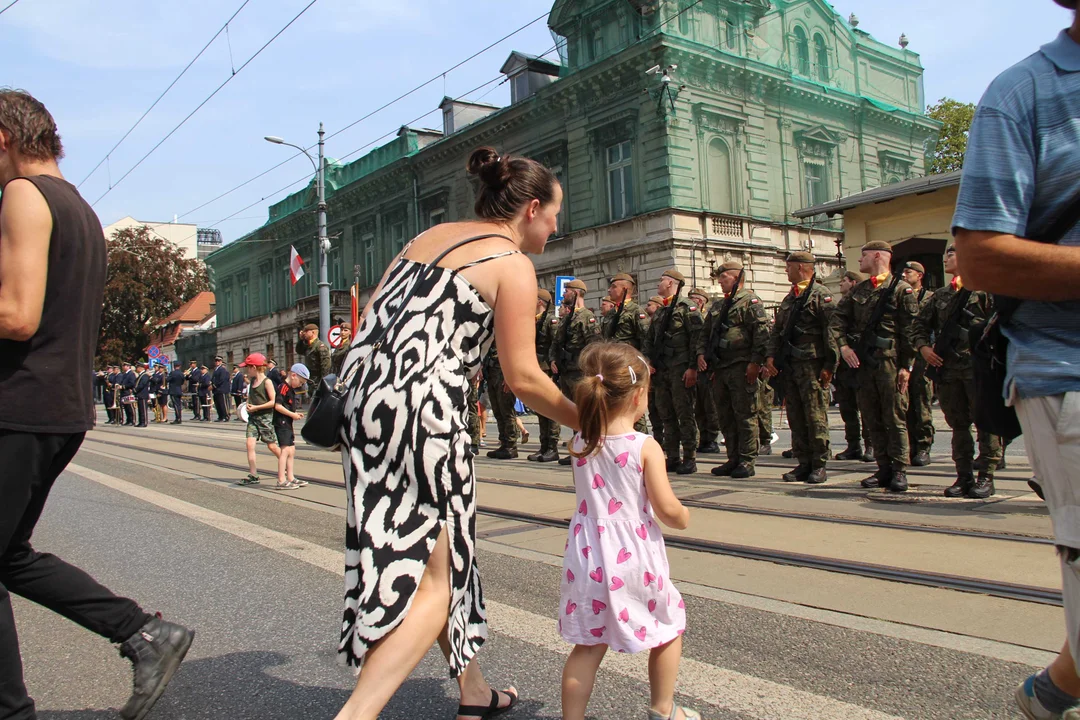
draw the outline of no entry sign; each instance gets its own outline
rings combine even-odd
[[[331,348],[336,349],[340,347],[342,343],[342,327],[339,325],[335,325],[328,330],[327,341]]]

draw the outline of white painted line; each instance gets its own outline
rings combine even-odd
[[[680,668],[679,692],[716,706],[765,720],[899,720],[898,717],[684,657]],[[189,503],[127,481],[73,463],[67,470],[81,477],[243,539],[339,575],[345,574],[343,552],[334,550]],[[490,626],[493,631],[553,652],[568,654],[571,648],[558,634],[554,619],[490,600],[487,605]],[[647,654],[632,656],[610,653],[604,663],[603,670],[620,674],[642,683],[648,683]]]

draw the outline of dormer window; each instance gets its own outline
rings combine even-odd
[[[528,98],[542,88],[556,80],[560,73],[562,66],[540,58],[515,51],[511,55],[501,68],[501,72],[505,74],[510,82],[511,90],[511,103],[515,104]]]

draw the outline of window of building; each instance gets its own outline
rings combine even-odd
[[[230,371],[232,366],[234,363],[234,352],[230,350],[226,354],[226,362],[230,367]]]
[[[627,217],[633,213],[632,200],[633,187],[632,180],[632,142],[628,140],[608,147],[606,159],[609,190],[609,216],[612,221]]]
[[[733,212],[731,160],[729,148],[723,140],[716,138],[709,143],[708,150],[709,209],[714,212],[729,214]]]
[[[294,355],[293,340],[287,340],[285,344],[285,365],[290,368],[294,363],[295,360]]]
[[[341,247],[332,247],[328,255],[328,263],[329,279],[332,289],[342,289],[346,287],[344,276]]]
[[[726,33],[726,45],[729,50],[736,51],[738,48],[738,31],[736,21],[732,18],[728,18],[725,25]]]
[[[826,167],[823,163],[808,161],[804,163],[804,171],[806,199],[807,206],[819,205],[828,201],[828,193]]]
[[[815,34],[814,40],[815,52],[815,56],[818,76],[821,81],[827,83],[830,79],[830,74],[828,50],[824,39],[821,34]]]
[[[273,312],[276,308],[274,302],[274,297],[273,278],[272,273],[268,272],[263,274],[262,280],[264,309],[266,313]]]
[[[592,37],[591,50],[591,60],[598,60],[602,58],[604,54],[604,42],[603,31],[600,27],[594,30]]]
[[[810,68],[809,45],[806,33],[800,26],[796,26],[794,30],[795,44],[795,53],[796,57],[795,68],[796,72],[805,76],[810,76]]]
[[[223,322],[220,324],[231,324],[234,320],[232,302],[233,300],[231,287],[230,289],[224,289],[222,306],[219,311],[223,318]]]
[[[389,238],[392,257],[395,256],[403,250],[405,242],[405,223],[404,219],[394,219],[389,226]]]
[[[511,78],[511,84],[512,104],[528,98],[530,94],[529,74],[526,70]]]
[[[447,135],[454,133],[454,114],[452,106],[449,106],[443,110],[443,117],[444,133]]]
[[[427,228],[433,227],[446,221],[446,209],[443,207],[438,207],[429,211],[427,218]]]
[[[239,283],[239,300],[240,306],[238,319],[245,320],[250,317],[249,288],[248,282],[244,281]]]
[[[629,44],[631,38],[629,20],[625,7],[620,9],[618,17],[620,46],[625,46]]]
[[[274,347],[273,343],[268,343],[267,346],[266,357],[269,359],[274,359]]]
[[[375,235],[372,233],[366,233],[362,236],[363,260],[365,285],[370,287],[376,285],[379,278],[377,272],[375,257]]]
[[[691,35],[691,4],[685,1],[679,4],[678,24],[680,33],[685,36]]]

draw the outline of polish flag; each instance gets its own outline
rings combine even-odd
[[[290,260],[289,271],[292,284],[295,285],[305,274],[302,267],[303,261],[294,246],[290,246]]]

